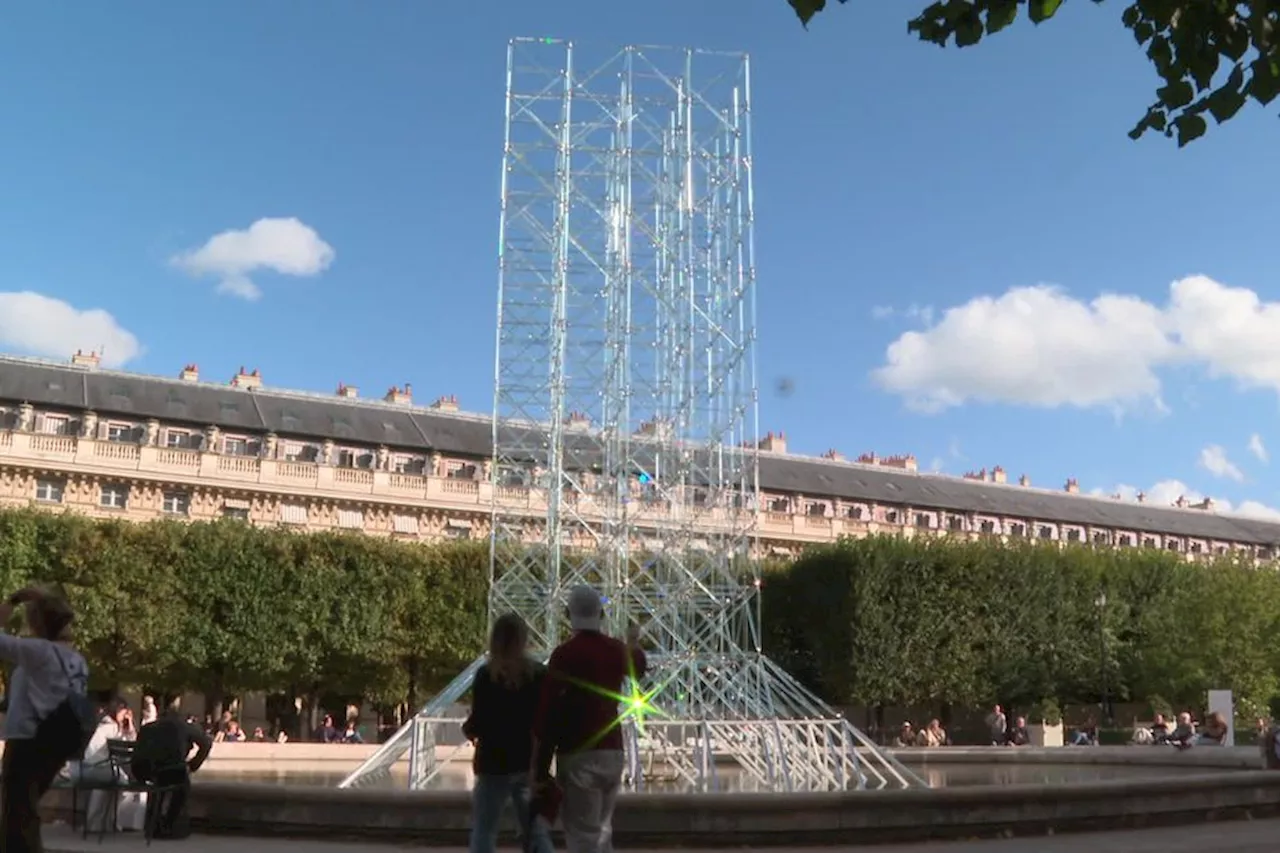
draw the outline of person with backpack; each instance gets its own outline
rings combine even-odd
[[[40,802],[66,761],[81,758],[97,722],[98,714],[87,698],[88,664],[72,644],[73,610],[62,597],[33,587],[14,593],[0,607],[0,628],[8,627],[16,609],[22,608],[29,635],[22,637],[0,632],[0,659],[13,665],[8,686],[8,710],[3,727],[4,752],[0,768],[0,843],[6,853],[42,853]]]

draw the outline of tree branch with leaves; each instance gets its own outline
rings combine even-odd
[[[1280,43],[1276,31],[1280,21],[1280,0],[1134,0],[1122,9],[1120,20],[1146,54],[1161,81],[1152,103],[1128,135],[1135,141],[1151,130],[1176,140],[1180,148],[1205,135],[1211,118],[1219,126],[1233,118],[1250,101],[1269,106],[1280,93]],[[942,46],[970,47],[1008,28],[1022,13],[1037,26],[1055,17],[1065,0],[937,0],[908,22],[908,31],[926,42]],[[828,6],[827,0],[787,0],[805,26]],[[1098,5],[1106,0],[1089,0]]]

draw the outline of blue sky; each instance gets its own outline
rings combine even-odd
[[[330,391],[340,380],[374,392],[408,380],[422,397],[456,393],[465,408],[484,410],[490,401],[504,48],[512,35],[551,35],[609,44],[672,43],[752,52],[763,422],[802,452],[907,453],[951,473],[997,464],[1052,488],[1074,475],[1085,489],[1141,488],[1170,501],[1181,491],[1280,506],[1280,482],[1257,451],[1276,444],[1280,333],[1267,196],[1255,190],[1280,180],[1275,116],[1255,108],[1187,150],[1124,136],[1150,99],[1155,76],[1118,20],[1121,6],[1072,3],[1039,32],[1024,22],[980,49],[939,51],[906,35],[913,3],[859,2],[831,10],[802,31],[783,0],[653,0],[643,3],[497,0],[479,7],[422,0],[135,3],[25,2],[7,3],[0,20],[0,349],[58,356],[106,342],[108,359],[142,371],[173,375],[187,361],[220,379],[242,365],[261,368],[269,385]],[[169,260],[264,218],[297,219],[189,256],[185,271]],[[245,252],[283,264],[294,276],[246,268]],[[793,394],[774,393],[780,378],[794,383]]]

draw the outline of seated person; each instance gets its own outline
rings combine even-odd
[[[118,698],[106,704],[101,718],[87,746],[82,760],[70,763],[68,770],[72,779],[78,784],[92,788],[86,813],[86,826],[91,831],[105,831],[111,817],[115,817],[115,830],[142,830],[145,817],[146,794],[136,792],[114,792],[100,788],[128,780],[118,778],[110,760],[108,742],[115,740],[131,741],[137,738],[131,711],[127,704]],[[113,809],[111,797],[117,798]]]
[[[1007,745],[1016,747],[1021,746],[1025,746],[1029,744],[1029,735],[1027,730],[1026,719],[1020,716],[1015,719],[1013,726],[1011,726],[1006,734],[1005,741]]]
[[[916,739],[916,745],[923,747],[940,747],[946,744],[946,731],[942,728],[938,719],[931,719],[928,726],[918,731]]]
[[[158,719],[139,730],[131,774],[138,780],[160,786],[174,786],[175,790],[162,793],[154,807],[160,810],[156,823],[155,838],[183,838],[190,834],[189,820],[186,812],[187,800],[190,790],[190,774],[196,772],[208,757],[212,747],[212,738],[201,727],[183,718],[179,706],[179,700],[175,699]]]
[[[1150,730],[1154,744],[1163,744],[1167,742],[1170,734],[1170,728],[1163,714],[1156,713]]]
[[[1078,728],[1073,732],[1069,743],[1074,746],[1094,746],[1098,745],[1099,739],[1099,732],[1098,725],[1095,718],[1090,716],[1084,725]]]
[[[1189,712],[1183,712],[1178,715],[1176,728],[1168,736],[1164,742],[1181,749],[1189,748],[1193,743],[1196,737],[1196,730],[1194,722]]]
[[[341,733],[336,727],[333,717],[327,714],[323,718],[322,722],[315,733],[314,741],[325,743],[335,743],[340,741],[341,737]]]
[[[1229,729],[1225,718],[1220,712],[1213,712],[1208,717],[1203,727],[1193,743],[1197,745],[1223,746]]]
[[[895,748],[903,748],[915,746],[916,740],[916,734],[911,723],[907,721],[902,724],[899,732],[896,736],[891,745]]]

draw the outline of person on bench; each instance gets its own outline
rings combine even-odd
[[[134,778],[158,786],[175,788],[160,795],[151,807],[161,809],[156,819],[154,838],[184,838],[191,834],[187,806],[191,774],[197,771],[209,756],[213,741],[205,731],[185,718],[181,712],[179,699],[174,699],[156,721],[142,727],[139,731],[132,769]]]

